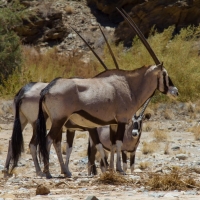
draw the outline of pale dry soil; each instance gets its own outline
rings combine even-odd
[[[65,178],[61,175],[57,157],[52,145],[50,157],[50,168],[53,178],[48,180],[45,178],[36,177],[35,170],[29,150],[28,146],[32,132],[31,125],[27,126],[24,132],[25,150],[15,171],[14,175],[8,178],[4,178],[2,173],[0,173],[0,199],[69,199],[85,199],[89,196],[93,195],[101,200],[105,200],[124,199],[122,200],[136,199],[140,200],[145,199],[187,199],[200,199],[200,192],[199,188],[193,188],[183,191],[153,191],[149,188],[143,186],[144,179],[149,172],[164,173],[174,166],[178,166],[182,169],[187,168],[192,169],[200,167],[200,148],[199,141],[195,139],[193,134],[189,129],[197,124],[199,114],[190,113],[181,111],[172,113],[172,119],[167,119],[159,116],[164,116],[164,110],[169,108],[164,107],[157,113],[155,113],[149,121],[144,123],[142,138],[137,151],[135,171],[132,175],[129,168],[125,176],[128,180],[133,179],[133,183],[128,185],[124,184],[115,185],[111,184],[95,183],[101,173],[98,167],[98,175],[94,177],[87,176],[87,156],[88,132],[77,132],[74,144],[74,148],[71,157],[70,164],[70,168],[73,175],[72,178]],[[0,168],[3,168],[6,158],[8,145],[8,141],[11,135],[13,123],[11,119],[9,122],[5,120],[1,120],[0,129]],[[36,195],[36,189],[41,183],[50,189],[49,195]],[[156,141],[154,135],[155,130],[166,131],[167,137],[162,141]],[[153,146],[153,152],[146,155],[143,154],[143,145],[145,141]],[[193,177],[198,183],[200,180],[200,174],[192,170],[186,175]],[[182,159],[177,158],[178,154],[182,154],[186,157]],[[147,168],[140,170],[142,164],[146,163]],[[63,145],[65,142],[65,133],[63,133]],[[167,148],[167,155],[165,152]]]

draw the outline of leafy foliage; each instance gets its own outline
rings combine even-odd
[[[1,8],[0,9],[0,62],[0,83],[1,85],[15,69],[20,69],[21,61],[21,50],[20,46],[21,44],[20,39],[13,30],[13,28],[21,23],[23,18],[28,18],[28,11],[24,9],[25,8],[21,5],[20,5],[18,1],[13,1],[5,7]]]

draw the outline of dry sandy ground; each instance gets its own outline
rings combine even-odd
[[[176,105],[181,108],[179,112],[170,106],[161,105],[158,112],[154,112],[150,121],[144,123],[143,129],[144,131],[142,135],[141,142],[137,150],[135,172],[131,175],[129,169],[126,176],[127,180],[133,180],[133,184],[121,184],[117,185],[113,184],[105,184],[97,182],[101,173],[98,168],[99,176],[91,177],[87,177],[87,158],[86,153],[88,140],[88,136],[87,132],[77,132],[70,163],[70,167],[73,177],[69,179],[63,177],[60,173],[60,169],[56,155],[53,146],[51,150],[50,161],[50,168],[53,178],[49,180],[42,178],[36,177],[34,168],[31,156],[29,152],[28,146],[32,132],[30,125],[27,126],[24,132],[25,148],[26,150],[23,154],[13,176],[5,179],[0,173],[0,199],[60,199],[64,200],[81,199],[85,199],[89,196],[93,195],[101,200],[105,200],[124,199],[122,200],[136,199],[140,200],[145,199],[189,199],[200,199],[200,193],[199,188],[188,188],[188,190],[158,191],[154,191],[148,187],[144,187],[142,183],[145,177],[149,172],[164,173],[174,166],[179,166],[181,170],[188,168],[192,170],[186,175],[193,178],[200,183],[200,173],[191,169],[196,169],[200,168],[200,159],[199,154],[200,150],[199,141],[194,139],[194,134],[190,131],[198,122],[198,118],[199,114],[192,111],[185,105]],[[5,123],[1,120],[0,129],[0,169],[2,170],[7,155],[8,141],[12,132],[12,122],[7,123],[5,118]],[[49,195],[36,195],[36,189],[41,183],[50,189]],[[149,143],[153,150],[145,155],[143,147]],[[160,140],[156,138],[155,133],[165,135]],[[63,132],[63,144],[66,136]],[[183,109],[186,107],[187,111]]]

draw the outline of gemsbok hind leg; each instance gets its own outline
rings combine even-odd
[[[32,124],[33,132],[33,134],[31,140],[29,144],[30,152],[31,153],[34,164],[36,171],[36,175],[41,177],[45,177],[45,175],[41,170],[38,160],[37,153],[37,144],[38,146],[36,131],[36,122]]]
[[[105,155],[104,150],[99,138],[97,128],[90,128],[90,129],[88,128],[89,135],[92,140],[92,141],[95,146],[97,150],[100,154],[101,158],[101,162],[103,162],[103,165],[102,163],[101,167],[102,172],[105,172],[107,168],[107,159]]]
[[[114,170],[114,157],[116,149],[116,136],[117,126],[115,125],[110,125],[110,165],[109,165],[111,170]]]

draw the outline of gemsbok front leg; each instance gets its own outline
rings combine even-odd
[[[121,151],[123,143],[124,134],[125,130],[125,125],[127,124],[123,123],[118,123],[118,126],[116,136],[117,140],[116,138],[116,144],[117,158],[116,167],[116,171],[118,171],[123,174],[124,174],[126,173],[122,170],[121,163]]]
[[[62,128],[65,122],[65,120],[61,120],[57,121],[55,119],[52,123],[52,126],[47,136],[46,143],[46,147],[48,155],[44,161],[44,173],[45,173],[47,178],[52,178],[52,177],[49,170],[49,159],[51,144],[53,143],[55,149],[57,154],[61,169],[61,173],[62,172],[67,175],[68,177],[70,173],[69,170],[66,169],[65,166],[62,155],[61,148],[62,132]]]
[[[125,174],[127,170],[127,151],[122,151],[122,156],[123,166],[123,170]]]
[[[134,152],[130,152],[130,165],[131,173],[135,172],[134,171],[135,163],[135,155],[136,151],[132,151]]]
[[[69,161],[72,151],[73,146],[73,142],[75,134],[75,131],[73,130],[68,130],[67,128],[66,137],[66,157],[65,168],[66,168],[68,173],[67,174],[66,173],[67,177],[71,177],[72,174],[71,173],[69,169]]]

